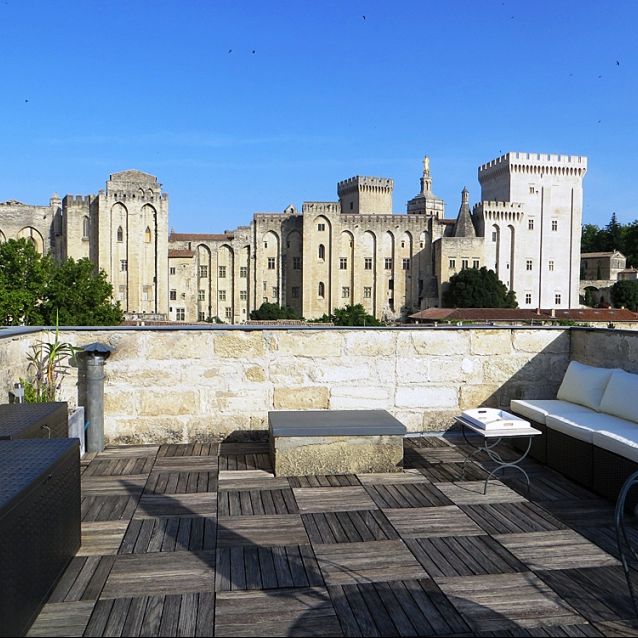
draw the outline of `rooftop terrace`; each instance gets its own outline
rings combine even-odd
[[[547,468],[528,460],[526,468],[533,478],[529,499],[517,477],[491,482],[486,497],[482,493],[484,471],[473,465],[465,481],[460,481],[464,447],[453,434],[405,439],[405,473],[377,475],[314,476],[282,478],[272,476],[267,444],[260,441],[111,447],[93,458],[84,458],[82,481],[82,545],[30,631],[31,636],[197,635],[202,636],[291,635],[371,636],[456,635],[559,635],[570,636],[635,635],[638,629],[621,568],[614,555],[613,506]]]

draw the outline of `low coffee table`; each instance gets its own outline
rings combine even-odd
[[[403,471],[403,439],[407,428],[385,410],[308,410],[304,411],[269,411],[269,436],[274,472],[276,476],[327,475],[357,473],[381,473]]]
[[[520,465],[530,451],[533,437],[542,434],[542,432],[530,426],[528,421],[526,427],[521,428],[493,429],[486,429],[476,426],[461,415],[456,417],[462,428],[463,437],[467,444],[475,449],[465,458],[462,476],[465,477],[465,469],[468,461],[474,460],[489,474],[485,480],[483,493],[486,494],[489,479],[495,476],[497,472],[510,468],[517,470],[523,474],[526,480],[528,494],[530,486],[530,480],[528,474]],[[519,457],[509,461],[504,460],[494,449],[503,441],[501,440],[516,437],[528,439],[527,447],[522,450]],[[475,459],[480,453],[486,454],[488,458],[497,465],[491,471]],[[482,444],[477,446],[466,437],[466,428],[482,437]],[[511,414],[512,418],[520,419],[521,418]]]

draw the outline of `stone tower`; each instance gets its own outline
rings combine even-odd
[[[478,177],[482,190],[481,202],[475,211],[486,237],[486,258],[488,267],[495,268],[499,278],[517,293],[517,299],[520,307],[565,308],[579,307],[579,264],[583,198],[582,182],[587,170],[587,157],[580,156],[511,152],[479,167]]]
[[[436,219],[440,219],[444,217],[445,209],[445,202],[436,196],[432,191],[432,179],[430,169],[430,158],[426,155],[423,160],[423,174],[420,180],[420,193],[407,202],[407,213],[423,215]]]
[[[392,214],[392,197],[394,182],[391,178],[362,176],[355,176],[337,183],[337,189],[341,210],[345,214]]]

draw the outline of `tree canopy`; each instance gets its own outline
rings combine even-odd
[[[250,316],[250,320],[268,320],[291,319],[301,319],[292,308],[288,306],[283,307],[276,303],[263,302],[258,309],[251,311]]]
[[[367,313],[362,303],[353,305],[347,305],[342,308],[334,308],[332,315],[325,314],[313,322],[326,323],[332,323],[339,326],[379,326],[383,324],[373,316]]]
[[[443,296],[443,303],[445,307],[472,308],[513,308],[517,307],[515,292],[508,289],[499,279],[495,272],[484,267],[478,269],[465,269],[450,278],[449,285]]]
[[[616,282],[611,289],[611,299],[613,304],[616,308],[625,307],[634,312],[638,311],[638,281],[632,280],[622,280]]]
[[[627,259],[627,266],[638,266],[638,220],[625,224],[618,223],[615,213],[612,213],[610,221],[607,225],[601,228],[593,224],[585,224],[582,229],[581,240],[581,253],[596,252],[610,252],[614,250],[620,251]]]
[[[40,255],[31,242],[21,238],[0,244],[0,322],[4,325],[54,325],[58,313],[60,325],[115,325],[121,323],[123,316],[120,306],[111,302],[112,287],[103,271],[98,271],[88,259],[73,260],[69,259],[58,264],[48,255]]]

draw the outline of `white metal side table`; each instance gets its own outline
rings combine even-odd
[[[463,466],[462,475],[465,479],[465,469],[468,462],[474,460],[488,473],[485,483],[483,494],[487,493],[488,481],[499,472],[508,468],[512,468],[522,473],[526,480],[528,494],[530,487],[530,480],[526,470],[519,465],[527,456],[530,451],[533,437],[542,434],[542,432],[530,426],[523,428],[491,429],[485,429],[477,426],[460,416],[455,419],[461,424],[464,441],[474,449],[471,453],[467,454]],[[528,446],[517,459],[505,461],[495,449],[505,438],[528,437]],[[482,444],[477,446],[467,438],[466,428],[482,437]],[[480,461],[476,459],[482,453],[497,465],[490,470],[482,465]]]

